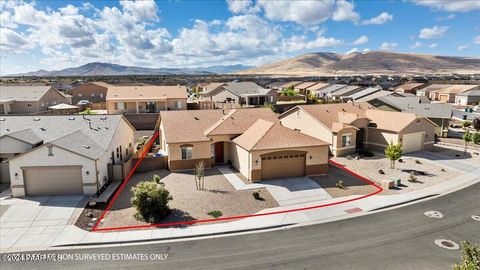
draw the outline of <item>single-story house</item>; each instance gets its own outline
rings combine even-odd
[[[313,91],[312,90],[308,90],[317,98],[321,98],[325,99],[327,95],[327,94],[332,93],[341,89],[343,89],[348,85],[344,84],[332,84],[321,88],[321,89]]]
[[[266,85],[266,88],[269,89],[278,90],[281,85],[285,84],[285,82],[281,81],[274,81],[276,82],[272,82]]]
[[[438,137],[447,137],[449,122],[452,116],[452,105],[445,103],[432,103],[425,97],[399,97],[391,95],[389,96],[381,97],[368,102],[378,109],[389,111],[393,111],[410,112],[420,116],[426,117],[437,125],[435,132]]]
[[[262,180],[280,178],[322,174],[326,173],[328,169],[328,144],[320,140],[285,127],[281,125],[276,115],[269,108],[247,108],[227,111],[219,110],[209,110],[161,112],[160,135],[160,144],[168,157],[168,166],[171,171],[188,170],[194,169],[199,162],[204,162],[207,168],[218,164],[229,164],[238,170],[248,181],[255,182]]]
[[[316,96],[318,95],[316,93],[321,90],[330,85],[330,84],[322,82],[319,82],[307,88],[306,89],[306,94],[312,94]]]
[[[201,96],[204,99],[210,100],[217,103],[227,103],[237,105],[256,106],[260,106],[266,103],[275,104],[276,102],[276,95],[275,91],[271,89],[267,89],[260,86],[253,82],[230,82],[228,83],[224,83],[216,87],[211,89],[210,91],[202,92]]]
[[[474,90],[480,89],[480,85],[454,85],[449,87],[441,89],[440,90],[430,91],[429,96],[431,100],[448,102],[449,103],[454,103],[455,101],[455,96],[458,94],[469,91]]]
[[[65,91],[65,92],[71,95],[73,104],[77,104],[82,100],[87,100],[94,104],[99,104],[99,108],[106,109],[106,99],[108,88],[113,87],[113,85],[103,82],[89,82]]]
[[[8,86],[0,85],[0,114],[4,115],[13,114],[34,114],[47,111],[50,106],[62,103],[71,104],[71,96],[57,90],[50,86]]]
[[[461,93],[456,95],[455,98],[455,104],[464,105],[476,105],[480,103],[480,89],[475,89],[477,90],[472,90]]]
[[[13,196],[17,197],[28,196],[69,195],[94,195],[111,178],[109,172],[109,164],[119,164],[129,159],[133,151],[134,129],[122,115],[103,115],[73,116],[52,115],[48,116],[0,116],[0,142],[2,146],[0,152],[2,182],[10,182]]]
[[[294,87],[303,83],[302,81],[288,81],[290,82],[285,82],[278,87],[278,90],[281,91],[290,87],[296,88]]]
[[[396,87],[394,91],[398,93],[409,93],[416,94],[416,91],[421,88],[426,84],[423,83],[406,83]]]
[[[342,100],[347,101],[351,100],[356,101],[363,98],[378,92],[381,91],[381,87],[377,86],[373,86],[375,87],[370,87],[363,89],[362,90],[351,94],[346,96],[342,96],[341,98]]]
[[[447,88],[453,85],[454,84],[432,84],[425,86],[425,85],[420,88],[416,90],[416,95],[419,96],[424,96],[430,99],[430,92],[439,90]]]
[[[117,86],[109,87],[106,98],[108,114],[139,113],[157,113],[164,110],[187,110],[187,90],[185,86],[161,86],[149,85],[147,86]]]
[[[370,102],[370,101],[378,99],[378,98],[393,95],[397,94],[391,91],[384,90],[380,90],[369,95],[356,99],[355,102]]]
[[[282,125],[329,143],[331,154],[335,156],[339,156],[352,153],[359,149],[366,149],[383,151],[389,143],[401,143],[405,153],[431,148],[434,142],[434,135],[436,124],[425,118],[418,116],[413,113],[393,112],[378,110],[367,103],[343,103],[341,104],[306,105],[297,106],[279,116]]]
[[[306,81],[308,82],[304,82],[295,86],[294,89],[297,92],[302,94],[306,94],[307,92],[307,90],[306,89],[316,84],[317,84],[317,82],[311,81]]]
[[[363,88],[359,86],[349,85],[345,85],[345,87],[341,88],[340,89],[333,92],[329,93],[326,95],[327,99],[329,99],[336,100],[346,96],[348,96],[358,92],[362,91]]]

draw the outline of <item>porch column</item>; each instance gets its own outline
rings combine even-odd
[[[137,100],[136,102],[136,112],[138,115],[139,111],[139,105]]]

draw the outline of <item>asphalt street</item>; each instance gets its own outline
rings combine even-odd
[[[451,265],[460,260],[460,250],[449,250],[438,247],[433,242],[437,239],[448,239],[459,243],[463,240],[469,240],[480,244],[480,222],[472,219],[471,215],[480,215],[480,183],[465,189],[440,197],[408,206],[387,211],[339,221],[276,231],[211,239],[161,244],[146,244],[131,246],[124,246],[41,252],[36,254],[52,253],[79,257],[94,254],[106,254],[112,258],[105,260],[81,260],[71,259],[58,262],[33,262],[29,261],[10,263],[2,262],[1,269],[141,269],[370,269],[451,269]],[[123,259],[113,260],[114,254],[144,254],[148,259],[125,260]],[[438,219],[425,216],[424,212],[431,210],[440,211],[445,217]],[[166,260],[160,260],[159,254],[168,254]]]

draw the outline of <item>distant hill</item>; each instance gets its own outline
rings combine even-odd
[[[238,72],[240,74],[260,74],[283,75],[298,75],[302,76],[319,75],[343,75],[366,74],[443,74],[450,73],[475,74],[480,73],[480,58],[440,56],[379,51],[374,51],[370,52],[341,54],[325,52],[311,53],[295,57],[277,62]]]
[[[218,66],[199,68],[150,68],[131,66],[124,66],[115,64],[95,62],[93,62],[81,66],[59,70],[52,71],[40,70],[31,72],[8,75],[11,76],[37,76],[41,77],[54,76],[88,76],[111,75],[198,75],[219,74],[239,72],[239,71],[252,68],[251,66],[236,65]]]

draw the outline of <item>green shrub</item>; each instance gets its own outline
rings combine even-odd
[[[252,193],[252,195],[256,200],[260,200],[261,199],[260,194],[260,192],[258,191],[256,191]]]
[[[159,175],[154,175],[152,180],[153,180],[155,183],[160,184],[161,178]]]
[[[152,181],[143,181],[138,184],[132,188],[133,196],[131,202],[136,211],[135,217],[139,220],[151,223],[158,222],[162,218],[166,216],[171,212],[168,206],[168,202],[173,199],[172,198],[167,190],[165,189],[163,184],[158,184]]]
[[[453,269],[456,270],[476,270],[480,269],[480,250],[478,246],[478,245],[471,243],[467,241],[462,241],[462,263],[453,265]]]
[[[213,210],[215,211],[208,212],[207,214],[215,218],[221,217],[223,214],[222,212],[218,210]]]
[[[386,156],[390,161],[390,167],[391,169],[395,169],[395,161],[401,158],[403,153],[402,146],[401,144],[393,144],[393,142],[391,142],[387,147],[385,150],[385,154]]]

